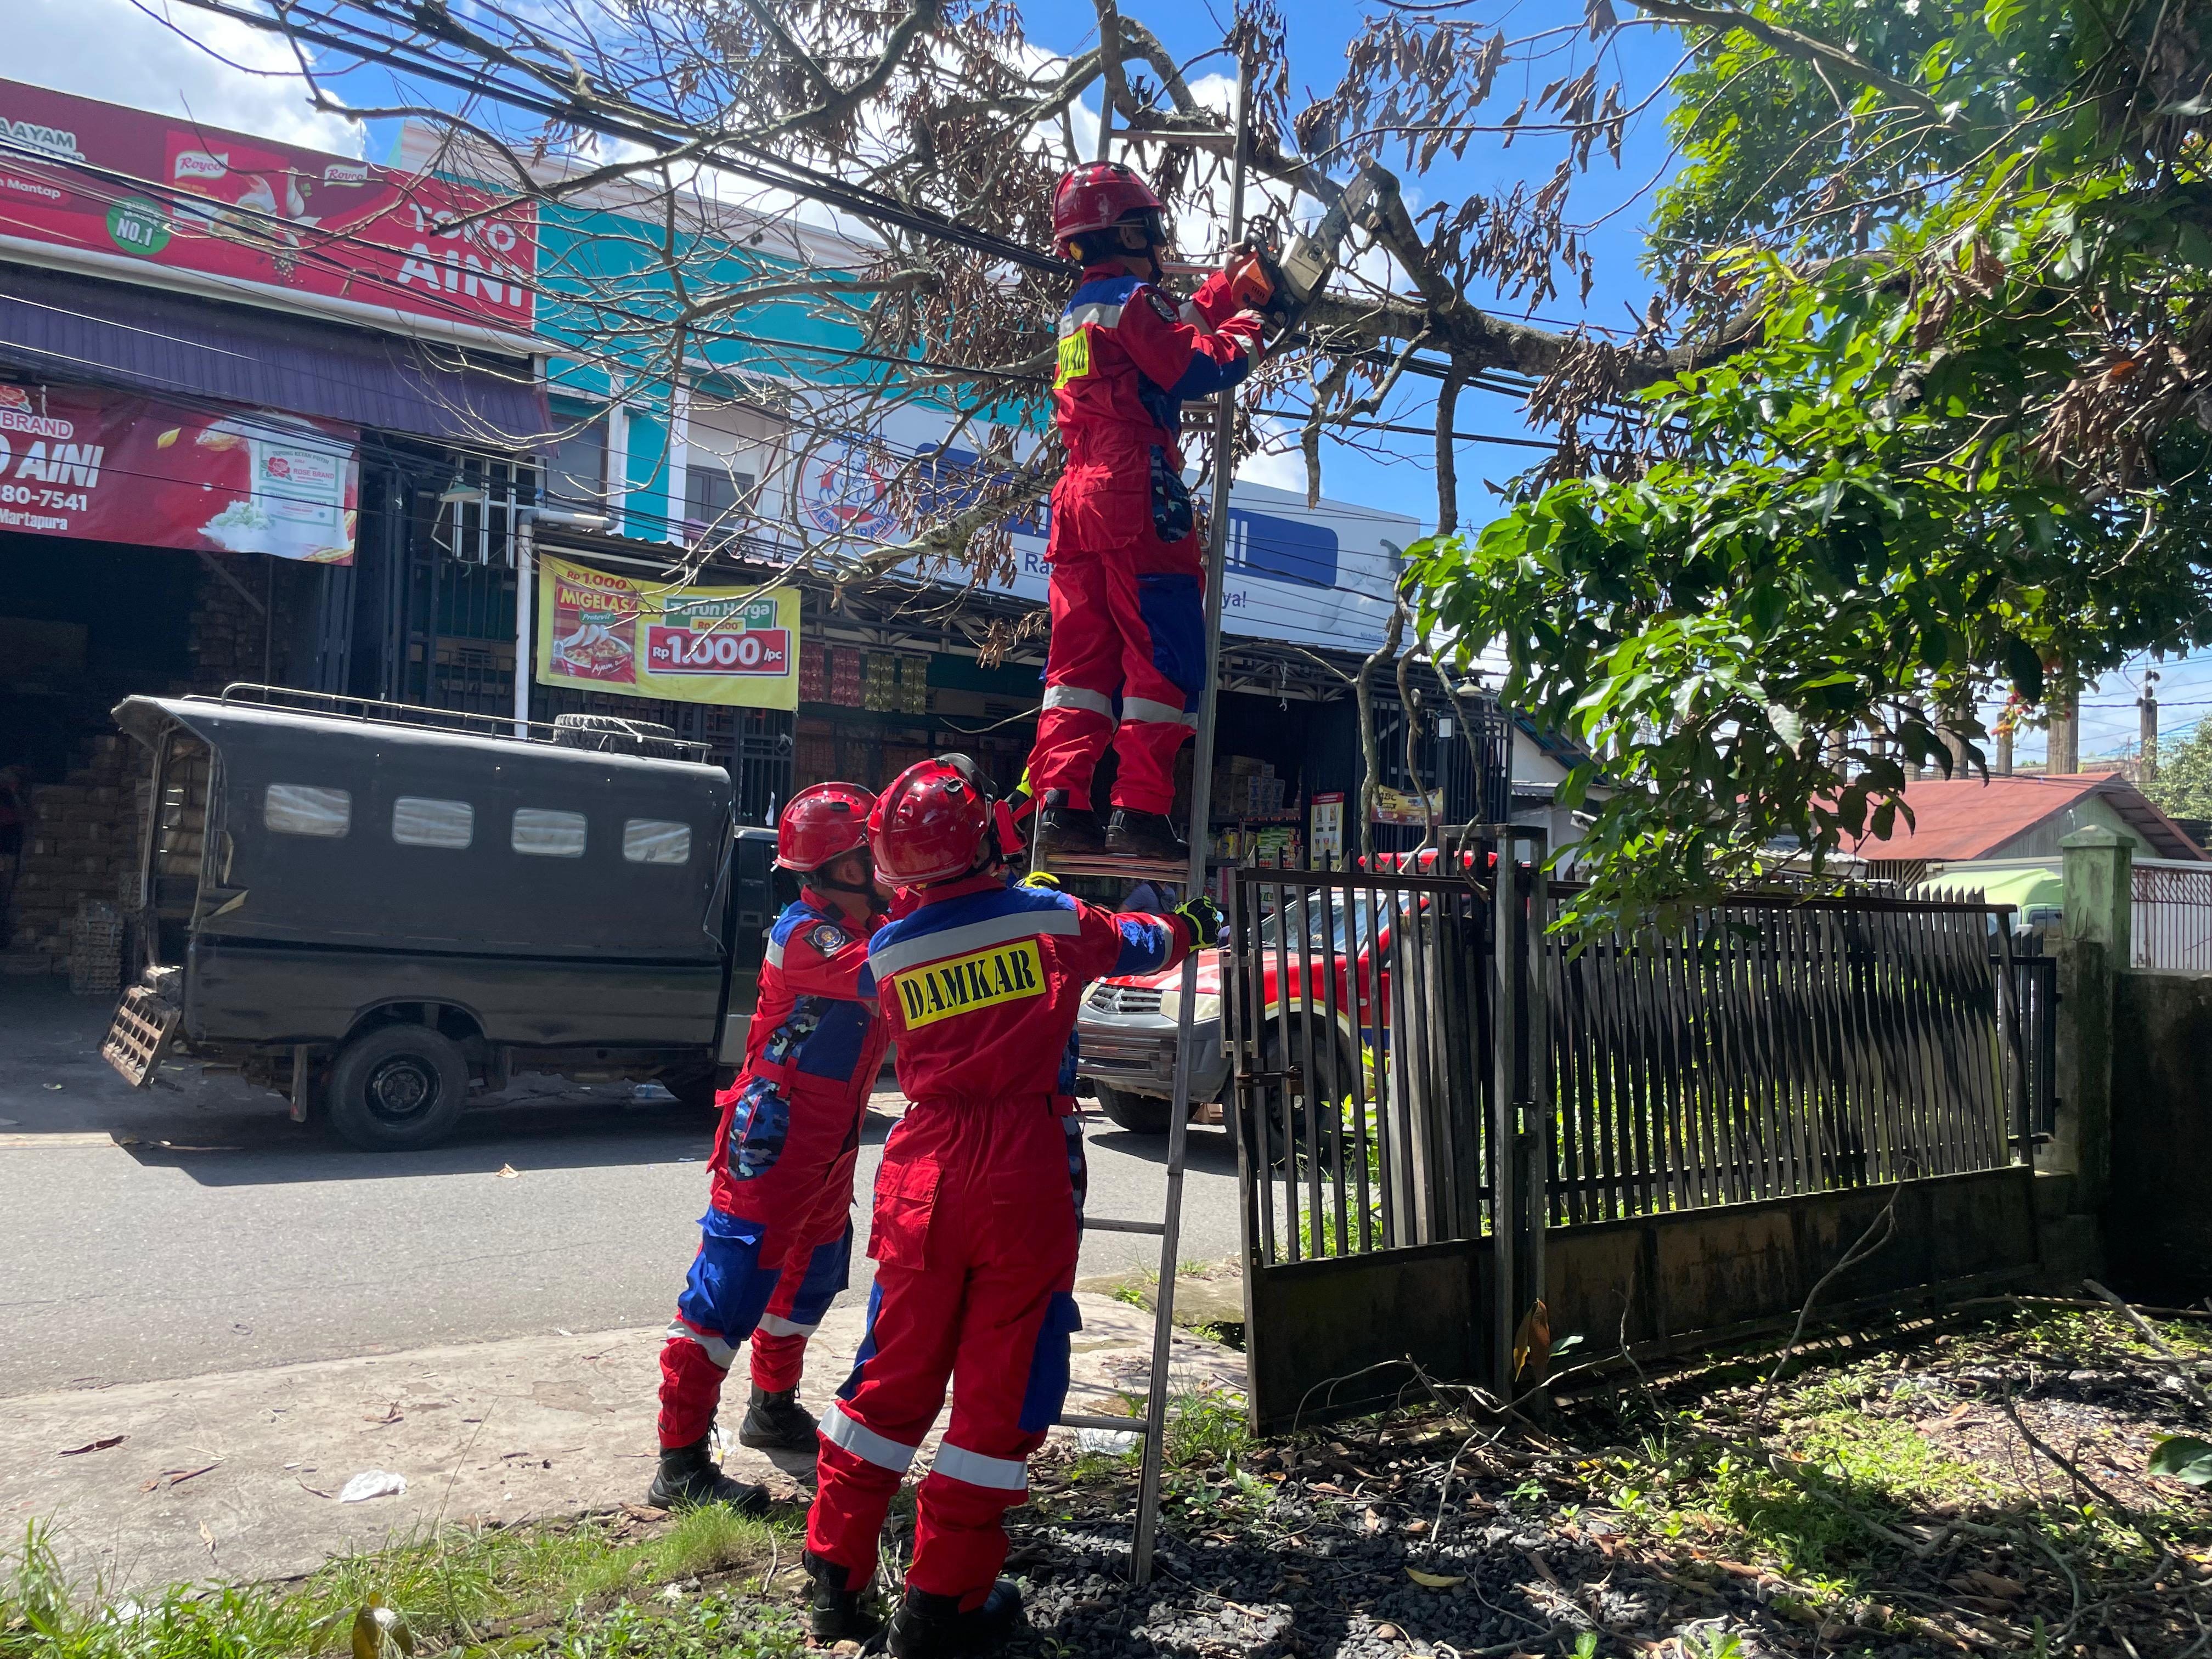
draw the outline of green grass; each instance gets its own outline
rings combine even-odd
[[[337,1559],[299,1583],[246,1586],[180,1585],[135,1599],[67,1583],[47,1536],[36,1524],[0,1571],[0,1659],[270,1659],[352,1651],[360,1659],[397,1659],[408,1650],[507,1655],[544,1650],[567,1659],[612,1659],[629,1653],[731,1655],[736,1659],[776,1659],[801,1651],[804,1640],[788,1613],[760,1600],[757,1578],[773,1559],[796,1563],[797,1536],[780,1537],[769,1523],[716,1506],[690,1512],[651,1538],[626,1542],[605,1520],[516,1529],[447,1528],[416,1542]],[[389,1608],[382,1640],[371,1623],[354,1635],[363,1608]]]

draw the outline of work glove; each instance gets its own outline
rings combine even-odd
[[[1057,877],[1046,871],[1033,871],[1023,878],[1018,884],[1024,887],[1049,890],[1058,890],[1062,885]]]
[[[1200,894],[1175,908],[1170,914],[1184,923],[1190,933],[1193,949],[1210,948],[1219,945],[1222,936],[1222,919],[1218,908],[1209,896]]]

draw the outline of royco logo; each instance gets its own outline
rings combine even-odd
[[[78,145],[76,135],[71,131],[0,117],[0,135],[9,143],[65,160],[82,161],[85,159]]]
[[[326,166],[323,175],[324,182],[333,184],[363,184],[368,182],[370,176],[368,167],[363,163],[334,163]]]
[[[220,179],[228,172],[227,155],[195,150],[186,150],[179,153],[173,162],[173,178],[178,179]]]

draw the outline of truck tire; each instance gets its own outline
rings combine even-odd
[[[717,1110],[717,1094],[733,1077],[727,1068],[708,1066],[661,1076],[659,1082],[685,1108],[701,1111]]]
[[[1304,1164],[1309,1107],[1304,1094],[1295,1097],[1289,1111],[1291,1142],[1285,1144],[1282,1085],[1266,1086],[1255,1104],[1264,1127],[1268,1166],[1277,1169]],[[1352,1075],[1341,1039],[1316,1021],[1312,1028],[1315,1066],[1322,1075],[1315,1081],[1315,1090],[1343,1091]],[[1271,1024],[1261,1042],[1261,1071],[1278,1074],[1287,1069],[1291,1059],[1303,1063],[1306,1047],[1294,1028],[1291,1048],[1286,1053],[1281,1031]],[[1321,1167],[1334,1171],[1338,1161],[1328,1121],[1331,1115],[1325,1108],[1320,1122],[1314,1127]]]
[[[1101,1109],[1117,1127],[1134,1133],[1163,1134],[1168,1133],[1173,1104],[1166,1099],[1115,1089],[1103,1084],[1093,1084]]]
[[[331,1126],[346,1141],[362,1151],[392,1152],[428,1147],[448,1135],[465,1106],[469,1084],[468,1066],[459,1046],[432,1027],[410,1024],[382,1025],[356,1036],[340,1051],[332,1071],[327,1108]]]

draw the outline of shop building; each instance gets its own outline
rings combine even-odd
[[[462,708],[513,697],[513,599],[490,570],[484,513],[456,504],[459,481],[526,489],[547,415],[532,348],[534,227],[529,214],[495,216],[459,234],[437,231],[441,216],[480,204],[461,187],[2,81],[0,179],[11,208],[0,243],[0,971],[70,973],[90,990],[116,974],[136,894],[124,890],[146,815],[142,757],[116,732],[108,711],[125,695],[216,691],[240,681]]]

